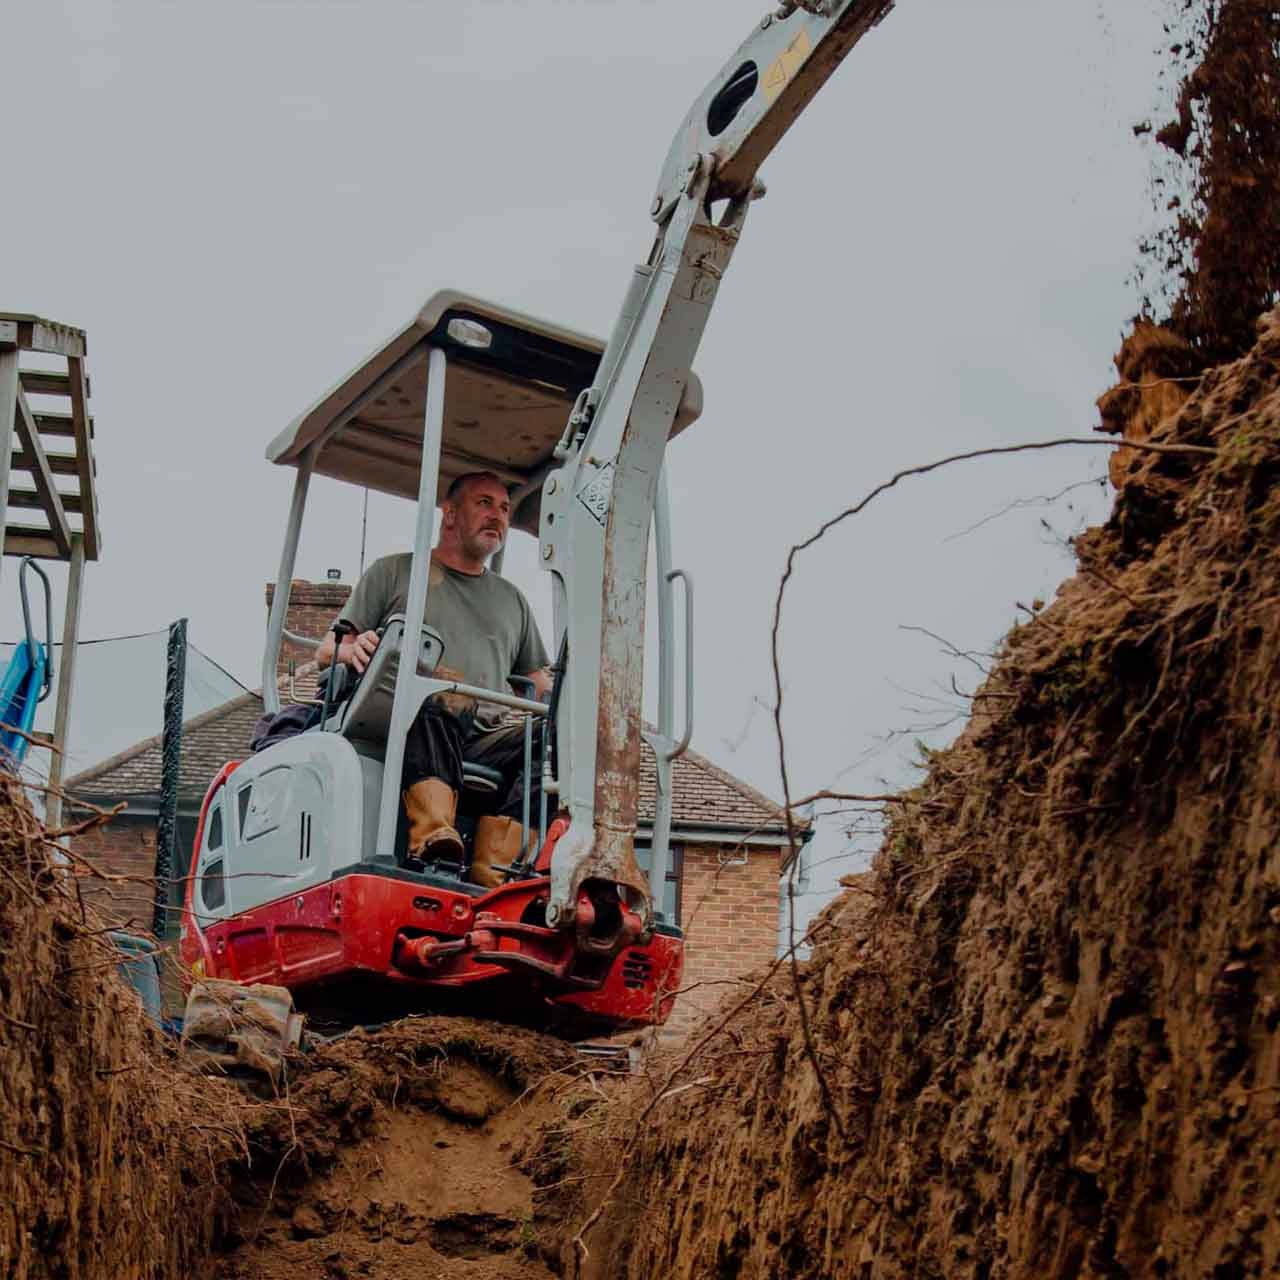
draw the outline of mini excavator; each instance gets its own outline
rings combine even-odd
[[[317,474],[417,501],[417,516],[406,614],[390,621],[371,665],[353,689],[327,684],[314,726],[219,770],[201,809],[182,922],[182,954],[196,980],[193,1002],[225,983],[286,988],[298,1010],[349,1026],[420,1010],[452,1009],[525,1023],[576,1037],[665,1022],[682,974],[683,935],[653,908],[667,870],[673,763],[690,739],[692,585],[672,564],[663,461],[667,441],[698,418],[703,401],[693,359],[752,202],[764,193],[757,169],[851,48],[886,15],[894,0],[795,0],[768,14],[694,104],[674,137],[649,211],[658,230],[649,257],[635,269],[608,343],[458,292],[437,292],[412,320],[269,444],[267,458],[297,470],[262,666],[265,708],[278,712],[277,663],[310,479]],[[511,487],[513,530],[536,536],[553,591],[555,681],[546,705],[519,689],[483,690],[447,677],[440,638],[424,625],[436,504],[457,475],[492,470]],[[399,784],[408,729],[424,700],[445,692],[476,697],[526,719],[525,776],[541,771],[543,811],[531,814],[526,789],[521,848],[494,889],[470,883],[466,864],[416,864],[407,857]],[[651,529],[655,543],[659,634],[659,724],[647,731],[641,719],[647,565]],[[642,738],[656,755],[657,796],[646,879],[635,848]],[[685,723],[675,731],[676,584],[685,592]],[[480,812],[495,780],[468,765],[464,805]],[[288,1006],[277,1006],[276,1025],[293,1026]]]

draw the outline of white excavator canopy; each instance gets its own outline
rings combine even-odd
[[[298,466],[307,450],[319,444],[313,470],[336,479],[413,500],[418,495],[427,386],[426,347],[437,347],[449,357],[437,501],[457,476],[482,469],[494,472],[515,491],[526,489],[527,495],[512,512],[512,526],[537,536],[541,486],[578,395],[594,383],[605,344],[601,340],[450,289],[434,294],[411,321],[359,365],[269,444],[266,456],[273,463]],[[698,418],[702,408],[702,388],[696,374],[690,373],[671,432],[673,436]]]

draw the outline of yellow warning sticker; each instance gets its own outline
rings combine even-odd
[[[802,28],[783,52],[769,67],[765,74],[762,85],[764,94],[770,102],[774,101],[793,78],[812,51],[812,45],[807,28]]]

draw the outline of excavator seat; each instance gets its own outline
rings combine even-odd
[[[350,673],[346,667],[337,667],[338,686],[330,697],[339,704],[323,727],[323,731],[339,733],[351,741],[360,754],[382,761],[390,724],[396,674],[404,635],[404,616],[396,613],[388,620],[378,648],[365,671],[348,695],[345,686]],[[463,788],[477,796],[495,795],[505,783],[501,771],[483,765],[463,761]],[[428,674],[438,666],[444,651],[444,641],[433,628],[424,627],[419,661],[419,674]]]

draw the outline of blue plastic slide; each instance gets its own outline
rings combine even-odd
[[[46,698],[52,685],[53,671],[51,646],[52,618],[51,590],[48,578],[32,558],[24,557],[20,565],[19,578],[25,635],[24,643],[17,645],[0,681],[0,763],[15,766],[21,764],[29,750],[37,705]],[[33,633],[27,589],[27,573],[31,569],[40,577],[44,589],[46,609],[45,644],[38,643]]]

